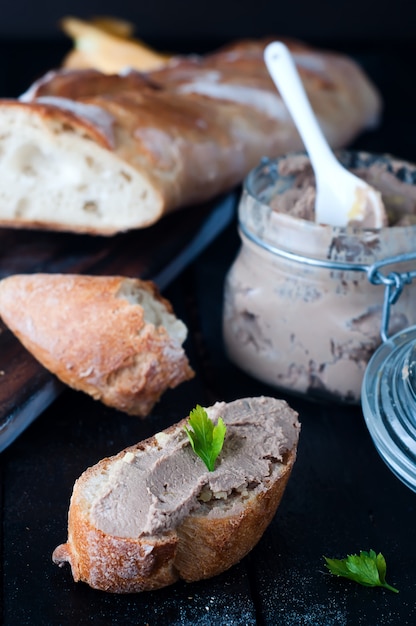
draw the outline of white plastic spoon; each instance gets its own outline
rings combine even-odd
[[[267,68],[293,118],[310,158],[316,179],[315,222],[343,227],[352,222],[366,228],[379,228],[386,225],[386,213],[379,192],[365,182],[348,171],[339,163],[328,144],[314,114],[289,49],[281,42],[273,42],[266,47],[264,57]]]

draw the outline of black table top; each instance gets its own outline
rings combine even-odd
[[[174,390],[167,392],[147,420],[139,420],[106,408],[82,394],[67,389],[0,457],[1,554],[0,575],[0,601],[2,622],[7,626],[41,624],[148,625],[153,626],[198,624],[206,625],[391,625],[416,623],[415,580],[416,545],[413,540],[416,517],[416,495],[403,485],[384,465],[373,445],[359,408],[320,404],[282,394],[244,375],[225,358],[221,336],[222,281],[239,245],[234,222],[163,292],[191,331],[185,347],[198,376]],[[239,397],[262,394],[284,396],[299,413],[302,428],[296,464],[277,514],[258,545],[240,563],[216,578],[192,584],[180,583],[159,591],[123,596],[94,591],[82,583],[74,583],[68,568],[58,569],[51,561],[52,550],[66,539],[67,511],[73,484],[85,468],[183,418],[198,403],[206,406],[219,399],[228,401]],[[362,136],[355,146],[416,160],[416,136],[413,56],[405,50],[371,50],[352,50],[379,86],[385,101],[384,119],[379,129]],[[387,580],[401,591],[397,593],[364,587],[327,574],[322,555],[339,558],[370,548],[383,553],[387,561]],[[12,84],[3,80],[3,90]]]

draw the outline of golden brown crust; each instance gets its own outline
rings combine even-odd
[[[30,275],[15,275],[0,282],[0,316],[22,343],[43,365],[71,387],[85,392],[106,404],[131,414],[146,416],[165,390],[193,377],[193,373],[182,347],[183,335],[179,338],[169,333],[164,323],[179,325],[176,331],[186,335],[186,327],[174,317],[171,304],[162,297],[153,283],[124,277],[95,277],[91,276],[34,274]],[[146,305],[132,303],[121,293],[125,287],[159,307],[159,319],[155,323],[146,319]]]
[[[159,445],[156,437],[152,437],[121,452],[114,457],[101,460],[96,466],[88,468],[75,483],[69,511],[67,543],[56,547],[52,559],[60,566],[69,561],[75,581],[84,581],[94,588],[117,593],[127,593],[158,589],[171,584],[180,579],[190,582],[212,577],[228,569],[238,562],[257,544],[273,517],[280,503],[296,458],[297,438],[293,448],[285,453],[283,461],[275,466],[262,491],[253,492],[238,513],[209,516],[201,514],[189,514],[176,529],[163,534],[135,539],[108,535],[91,525],[87,511],[89,506],[87,494],[89,481],[107,471],[113,462],[121,458],[129,451],[135,452]],[[167,435],[183,428],[186,423],[186,418],[164,431]]]
[[[104,533],[92,526],[85,517],[84,508],[77,506],[76,499],[70,507],[68,543],[58,547],[53,554],[54,563],[61,564],[66,561],[70,562],[74,580],[86,582],[93,588],[116,593],[128,593],[155,589],[172,584],[178,580],[178,574],[173,566],[178,539],[175,533],[162,538],[157,542],[146,540],[136,541],[132,539],[115,537]]]

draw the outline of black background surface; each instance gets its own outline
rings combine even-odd
[[[138,2],[134,0],[120,0],[116,3],[112,0],[61,0],[57,3],[50,0],[39,0],[33,3],[26,0],[13,0],[13,2],[2,2],[2,14],[0,22],[0,37],[25,39],[32,37],[39,39],[52,39],[57,37],[57,25],[62,16],[71,15],[86,18],[96,15],[113,15],[132,21],[136,26],[136,33],[141,37],[152,42],[170,43],[180,40],[184,45],[192,42],[204,45],[220,39],[228,40],[240,36],[261,36],[269,33],[294,36],[326,42],[330,41],[387,42],[399,41],[413,43],[416,30],[416,4],[411,0],[397,0],[393,3],[382,0],[315,0],[298,0],[294,2],[273,2],[269,0],[258,0],[254,3],[248,0],[212,0],[208,2],[189,0],[154,0],[146,2]]]
[[[194,625],[362,625],[377,626],[416,623],[415,590],[416,545],[414,541],[416,495],[391,474],[377,454],[365,426],[360,409],[318,404],[281,394],[299,411],[302,427],[298,459],[278,513],[255,550],[239,564],[215,579],[192,584],[180,583],[158,592],[116,597],[73,582],[68,568],[60,569],[52,564],[51,554],[56,545],[65,541],[68,503],[74,481],[86,467],[182,418],[194,405],[264,393],[276,395],[276,391],[249,378],[228,362],[220,339],[223,279],[239,245],[234,223],[165,293],[191,331],[186,347],[197,378],[166,394],[145,422],[105,408],[84,395],[68,390],[0,457],[1,550],[1,617],[5,626],[28,625]],[[414,26],[407,21],[404,1],[395,4],[389,32],[386,16],[373,42],[341,37],[340,42],[366,69],[378,86],[386,103],[380,128],[359,138],[355,147],[390,153],[416,161],[416,139],[414,74],[415,52],[409,37],[392,46],[380,40],[398,25],[397,11],[402,10],[400,24],[405,34]],[[66,41],[50,41],[57,10],[56,6],[44,22],[25,4],[24,22],[32,35],[46,37],[28,42],[18,1],[14,3],[1,27],[23,38],[20,42],[3,37],[0,48],[4,61],[0,68],[1,95],[13,96],[21,92],[35,76],[58,64],[66,48]],[[401,590],[399,594],[364,587],[326,574],[322,555],[341,558],[347,554],[372,548],[383,553],[388,561],[387,580]],[[205,26],[199,22],[193,31],[188,21],[176,32],[178,49],[187,47],[187,41]],[[341,8],[332,33],[335,37],[340,20],[352,4],[327,3]],[[233,36],[239,27],[239,19],[225,34],[219,24],[215,34]],[[158,32],[159,41],[171,39],[166,23]],[[213,28],[212,17],[207,8],[207,32]],[[73,4],[70,11],[81,15],[85,8]],[[65,5],[59,4],[59,16],[65,13]],[[108,5],[100,2],[100,14]],[[208,35],[200,45],[207,48]],[[261,28],[270,32],[269,22]],[[375,18],[381,19],[374,7]],[[245,19],[249,19],[247,3]]]

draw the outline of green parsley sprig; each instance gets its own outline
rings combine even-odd
[[[399,590],[393,587],[386,582],[386,562],[384,556],[380,553],[377,554],[372,548],[369,552],[364,551],[360,551],[359,555],[356,554],[350,555],[343,559],[334,559],[323,557],[330,572],[334,575],[350,579],[362,585],[370,587],[383,587],[398,594]]]
[[[209,471],[214,471],[215,466],[215,462],[222,449],[226,432],[226,427],[221,416],[218,420],[216,426],[208,416],[204,408],[199,405],[189,413],[189,424],[193,430],[184,427],[194,452],[202,459]]]

